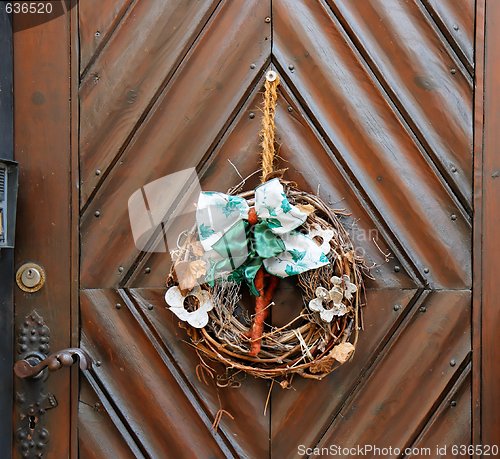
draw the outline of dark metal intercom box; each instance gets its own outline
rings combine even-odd
[[[0,158],[0,248],[13,248],[15,239],[15,230],[18,188],[18,164],[10,160],[4,160]]]

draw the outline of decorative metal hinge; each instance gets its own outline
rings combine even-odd
[[[17,377],[21,379],[20,389],[16,394],[16,401],[19,406],[19,416],[16,437],[22,457],[27,458],[42,458],[46,451],[46,447],[49,440],[49,431],[44,427],[43,417],[47,410],[57,407],[56,397],[45,390],[45,383],[50,372],[66,366],[70,366],[78,360],[82,370],[90,369],[92,365],[91,359],[85,351],[77,348],[66,349],[49,355],[50,347],[50,331],[43,319],[35,310],[34,311],[28,315],[20,328],[17,342],[19,358],[14,367],[14,371]]]

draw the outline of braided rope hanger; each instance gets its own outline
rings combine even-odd
[[[273,71],[269,71],[266,75],[265,90],[264,94],[262,126],[260,133],[262,151],[261,155],[262,167],[262,171],[261,182],[265,182],[269,176],[274,172],[275,142],[275,116],[278,93],[277,90],[280,81],[278,75]]]

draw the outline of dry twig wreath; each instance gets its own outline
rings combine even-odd
[[[222,363],[229,369],[279,381],[282,387],[288,387],[291,375],[296,374],[306,378],[321,379],[353,356],[358,336],[362,301],[364,261],[357,256],[349,236],[339,219],[341,212],[332,210],[317,196],[300,190],[292,183],[277,178],[274,168],[275,143],[274,136],[274,118],[279,80],[275,72],[268,72],[266,77],[262,129],[262,184],[255,189],[235,195],[216,192],[203,192],[199,195],[195,227],[188,232],[178,250],[172,252],[174,263],[168,278],[165,298],[170,310],[181,320],[204,366],[210,371],[203,356]],[[279,279],[296,275],[304,304],[299,316],[291,317],[286,325],[278,327],[265,324]],[[255,297],[255,311],[253,318],[238,308],[244,283]]]

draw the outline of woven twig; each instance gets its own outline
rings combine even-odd
[[[331,249],[329,256],[331,263],[315,270],[311,270],[297,276],[297,283],[302,292],[303,307],[296,317],[291,317],[289,323],[278,328],[267,325],[261,338],[261,349],[258,356],[250,356],[251,340],[248,336],[251,320],[245,309],[238,304],[241,298],[240,285],[233,282],[219,281],[211,288],[204,286],[211,292],[214,308],[210,313],[210,323],[203,329],[189,329],[189,335],[193,346],[202,354],[213,360],[221,363],[234,372],[244,372],[260,378],[282,379],[283,385],[293,373],[306,378],[321,379],[344,363],[341,356],[350,355],[357,343],[363,294],[363,280],[362,273],[366,268],[362,259],[356,256],[349,235],[339,219],[345,212],[331,210],[318,196],[296,189],[291,183],[283,182],[289,201],[295,205],[311,205],[315,211],[308,216],[305,226],[317,225],[334,230],[334,238],[330,241]],[[358,289],[353,299],[348,306],[348,313],[328,323],[323,322],[316,313],[309,311],[307,304],[313,298],[317,287],[327,285],[333,275],[341,276],[347,273]],[[238,194],[252,206],[254,198],[253,191]],[[183,260],[195,258],[189,251],[189,244],[185,250],[181,249],[180,254]],[[191,241],[197,236],[194,228],[185,241]],[[168,281],[169,286],[175,284],[173,274]],[[340,344],[344,352],[340,352]]]

